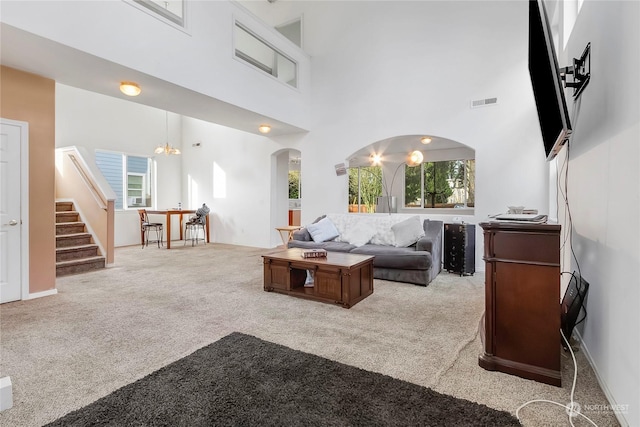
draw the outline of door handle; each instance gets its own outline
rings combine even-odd
[[[9,220],[9,225],[13,226],[17,225],[18,221],[17,223],[17,220],[11,220],[10,222]]]

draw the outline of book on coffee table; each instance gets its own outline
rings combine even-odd
[[[301,251],[301,256],[304,258],[315,258],[326,257],[328,252],[324,249],[305,249]]]

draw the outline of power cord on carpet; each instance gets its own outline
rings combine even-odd
[[[573,423],[573,418],[577,416],[581,416],[594,426],[598,427],[596,423],[588,417],[580,412],[580,408],[578,403],[574,401],[574,395],[577,379],[577,362],[573,351],[569,342],[561,329],[560,332],[563,339],[567,345],[572,357],[574,365],[574,375],[570,397],[570,402],[567,404],[562,404],[554,401],[543,399],[539,399],[531,400],[523,404],[516,409],[516,416],[520,422],[519,411],[524,407],[532,403],[541,402],[550,403],[565,408],[566,414],[567,412],[569,422],[572,427],[576,427]]]

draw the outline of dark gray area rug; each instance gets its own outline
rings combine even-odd
[[[50,426],[347,426],[521,426],[516,418],[507,412],[495,410],[483,405],[441,394],[424,387],[322,358],[240,333],[233,333],[213,343],[47,425]]]

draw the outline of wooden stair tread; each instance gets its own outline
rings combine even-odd
[[[91,233],[87,232],[83,232],[81,233],[73,233],[56,235],[56,238],[67,238],[80,237],[91,236]]]
[[[90,243],[90,244],[71,246],[65,247],[60,247],[56,248],[57,253],[58,252],[69,252],[78,250],[89,249],[98,248],[98,245],[94,243]]]
[[[101,261],[105,260],[105,256],[94,256],[92,257],[82,258],[78,259],[63,261],[57,261],[55,266],[75,265],[92,263],[96,261]]]
[[[71,210],[74,206],[73,202],[63,201],[57,201],[55,202],[56,206],[56,212],[63,212]]]

